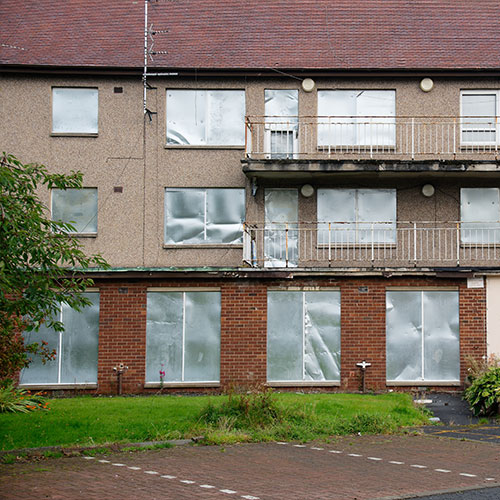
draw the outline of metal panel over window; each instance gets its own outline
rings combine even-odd
[[[59,319],[65,326],[65,332],[57,332],[43,326],[36,332],[25,332],[24,336],[27,343],[46,341],[48,344],[47,349],[56,349],[56,358],[44,364],[40,356],[36,355],[28,368],[22,370],[19,383],[32,385],[55,384],[97,384],[98,339],[99,323],[99,292],[89,292],[83,295],[92,303],[79,312],[62,303]]]
[[[266,189],[264,194],[265,200],[265,239],[264,243],[265,263],[265,267],[296,267],[298,262],[298,193],[296,189]]]
[[[469,243],[488,244],[500,242],[500,217],[499,188],[462,188],[460,192],[461,198],[461,239],[462,243]]]
[[[461,99],[462,109],[462,144],[498,144],[500,139],[498,128],[499,103],[500,91],[496,90],[486,90],[484,91],[462,91]]]
[[[411,382],[457,382],[460,376],[459,348],[459,300],[458,291],[387,291],[386,329],[387,369],[386,375],[388,381]]]
[[[340,381],[340,291],[268,291],[268,325],[267,360],[268,382]]]
[[[79,189],[71,188],[66,190],[58,189],[52,189],[52,219],[72,224],[76,233],[97,233],[98,195],[97,188],[83,188]]]
[[[52,133],[69,133],[96,134],[98,131],[98,89],[94,88],[52,88]]]
[[[318,94],[318,146],[327,146],[355,145],[362,146],[395,146],[395,91],[391,90],[320,90]]]
[[[206,243],[223,244],[237,244],[242,242],[242,226],[245,214],[245,198],[244,189],[213,189],[167,188],[165,195],[165,244],[202,244]]]
[[[160,370],[165,372],[164,382],[218,382],[220,377],[220,292],[216,291],[185,291],[183,292],[149,292],[147,298],[146,361],[146,382],[160,382]]]
[[[201,146],[205,145],[236,146],[244,145],[245,140],[244,129],[245,103],[245,92],[241,90],[178,90],[169,89],[167,93],[167,145],[196,145]]]
[[[353,243],[396,243],[396,190],[392,189],[318,189],[317,202],[318,226],[318,243],[323,244],[332,244],[339,245]]]

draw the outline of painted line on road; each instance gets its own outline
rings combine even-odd
[[[367,457],[368,460],[376,461],[380,461],[384,460],[382,458],[374,457]]]
[[[444,473],[450,473],[451,471],[452,470],[442,469],[433,469],[437,472]]]
[[[417,464],[411,464],[410,467],[421,469],[427,469],[428,467],[423,465]]]
[[[474,474],[464,473],[459,473],[459,475],[466,477],[476,477],[478,476]]]
[[[220,489],[219,491],[223,493],[233,495],[231,494],[236,494],[237,492],[237,491],[226,489]]]

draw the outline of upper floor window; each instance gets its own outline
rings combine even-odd
[[[498,125],[498,117],[500,114],[500,90],[465,90],[461,92],[461,105],[462,129],[461,140],[462,144],[496,144],[500,143],[500,131]]]
[[[298,90],[265,89],[265,151],[268,157],[273,158],[291,158],[298,150]]]
[[[319,90],[318,95],[318,146],[322,147],[335,146],[357,146],[361,147],[372,146],[395,146],[395,90]]]
[[[73,188],[68,189],[52,189],[52,219],[71,224],[75,230],[70,232],[82,234],[89,233],[97,233],[97,188],[83,188],[79,189]]]
[[[500,242],[500,190],[497,188],[462,188],[460,191],[461,203],[460,201],[461,224],[461,239],[462,243],[474,243],[483,244],[496,243]]]
[[[58,134],[98,134],[98,89],[94,88],[52,88],[52,132]]]
[[[245,142],[244,122],[245,110],[245,92],[241,90],[175,90],[169,89],[167,93],[166,103],[167,111],[167,145],[222,146],[243,146]]]
[[[318,234],[318,240],[319,244],[374,243],[396,243],[396,189],[318,189],[317,200]]]
[[[242,225],[245,214],[245,200],[244,189],[210,188],[167,188],[165,195],[165,244],[238,244],[242,242]]]

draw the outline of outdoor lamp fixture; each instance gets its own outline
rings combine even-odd
[[[420,87],[423,92],[429,92],[433,89],[434,85],[434,83],[432,79],[427,77],[425,78],[423,78],[420,83]]]
[[[314,187],[311,185],[309,184],[305,184],[301,187],[300,191],[303,197],[307,198],[311,197],[314,193]]]
[[[313,91],[315,87],[315,83],[313,79],[309,78],[305,78],[302,82],[302,89],[306,92],[311,92]]]
[[[424,184],[426,185],[422,186],[421,192],[424,197],[431,197],[434,195],[435,191],[435,189],[433,185],[431,184]]]

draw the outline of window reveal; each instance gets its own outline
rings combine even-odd
[[[454,382],[459,380],[459,298],[458,291],[388,291],[386,298],[386,317],[387,381],[416,381]]]
[[[65,304],[61,306],[59,319],[65,326],[65,332],[57,332],[42,325],[38,331],[25,332],[24,336],[27,343],[46,341],[48,344],[47,349],[56,349],[56,358],[44,364],[40,356],[34,356],[33,360],[29,367],[22,370],[19,383],[32,385],[55,384],[97,384],[98,341],[99,323],[99,292],[86,292],[83,296],[91,301],[91,305],[86,307],[79,312]]]
[[[268,291],[268,302],[267,379],[272,382],[297,381],[340,381],[340,291]]]
[[[183,292],[149,292],[147,298],[146,357],[146,382],[160,382],[160,370],[165,372],[164,382],[219,382],[220,372],[220,291],[198,292],[185,291]]]
[[[165,192],[165,244],[238,244],[242,242],[242,228],[245,212],[245,196],[244,189],[222,189],[210,188],[204,189],[178,188],[167,188]]]

